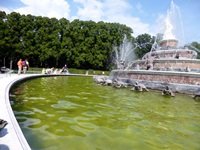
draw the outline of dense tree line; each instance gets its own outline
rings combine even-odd
[[[38,16],[26,15],[20,15],[19,13],[13,12],[11,14],[7,14],[4,12],[0,12],[0,50],[0,62],[1,66],[5,63],[7,67],[15,68],[17,62],[19,58],[23,59],[28,58],[32,67],[49,67],[53,66],[57,67],[61,67],[65,64],[68,64],[70,67],[86,69],[94,69],[109,70],[114,53],[113,46],[119,47],[122,42],[125,35],[132,41],[135,39],[131,36],[133,32],[131,28],[121,24],[115,23],[111,23],[88,21],[82,21],[77,19],[71,22],[67,19],[63,18],[59,20],[55,18],[50,18]],[[13,64],[13,67],[8,65]]]
[[[9,68],[17,68],[16,64],[20,57],[23,59],[28,58],[31,66],[34,67],[61,67],[67,64],[70,68],[104,70],[110,70],[113,66],[113,60],[115,57],[114,47],[119,50],[125,36],[127,37],[129,41],[136,45],[135,52],[137,58],[141,58],[143,55],[151,50],[152,45],[155,41],[155,37],[145,34],[140,35],[135,38],[132,36],[133,30],[125,25],[117,23],[107,23],[102,21],[98,22],[91,21],[83,21],[76,19],[71,22],[64,18],[59,19],[29,15],[24,15],[14,12],[7,14],[0,10],[0,66],[5,66]],[[191,46],[194,48],[200,49],[200,44],[194,41]]]

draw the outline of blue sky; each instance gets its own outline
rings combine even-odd
[[[110,22],[115,22],[126,25],[132,28],[134,32],[133,36],[136,37],[137,35],[147,33],[151,35],[155,35],[158,33],[164,33],[165,20],[168,12],[171,12],[175,8],[171,8],[172,0],[4,0],[0,0],[0,10],[6,12],[7,14],[14,11],[23,14],[30,14],[40,16],[55,17],[59,19],[63,17],[71,21],[75,20],[73,19],[88,20]],[[175,36],[180,42],[182,44],[190,43],[194,41],[200,43],[200,0],[173,0],[174,6],[176,6],[176,16],[180,17],[173,22],[174,29],[176,26],[176,31],[178,31]]]

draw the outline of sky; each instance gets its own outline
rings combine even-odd
[[[166,18],[170,16],[175,19],[171,22],[173,29],[177,31],[173,33],[176,39],[178,39],[180,44],[187,44],[192,42],[196,42],[200,43],[200,0],[0,0],[0,10],[4,11],[8,14],[14,11],[24,15],[31,14],[37,16],[45,16],[51,18],[55,17],[56,19],[65,18],[71,21],[75,19],[85,20],[92,20],[96,22],[101,21],[113,23],[117,23],[124,24],[129,27],[133,28],[133,36],[136,37],[141,34],[147,33],[154,37],[158,33],[164,33],[165,27]]]

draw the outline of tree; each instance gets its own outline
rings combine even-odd
[[[10,69],[12,69],[12,65],[13,61],[14,58],[18,58],[16,56],[20,55],[22,51],[21,49],[22,45],[21,41],[20,40],[20,27],[21,15],[19,13],[13,12],[5,17],[6,21],[4,22],[6,27],[5,29],[4,36],[5,44],[4,44],[6,51],[7,51],[6,56],[8,56],[10,60]]]
[[[189,49],[194,50],[196,51],[198,55],[197,56],[198,59],[200,59],[200,43],[196,42],[192,42],[189,46]]]
[[[138,58],[140,59],[144,56],[143,55],[150,51],[153,43],[154,42],[152,37],[148,34],[141,34],[140,36],[139,34],[136,38],[136,42],[137,48],[136,47],[135,52]]]
[[[124,25],[117,23],[106,23],[101,21],[97,23],[93,21],[83,21],[76,19],[71,22],[64,18],[59,19],[38,16],[28,15],[21,15],[15,12],[8,15],[0,11],[0,26],[1,30],[0,49],[1,47],[0,58],[1,62],[5,57],[10,59],[12,64],[13,59],[16,63],[19,58],[23,59],[28,58],[32,67],[61,67],[65,64],[68,64],[68,66],[76,68],[87,69],[110,70],[112,67],[112,61],[114,53],[113,45],[119,47],[122,42],[125,35],[131,40],[133,39],[132,34],[132,29]]]
[[[1,11],[0,12],[0,30],[1,28],[0,33],[0,50],[1,48],[0,54],[0,58],[3,58],[3,62],[0,63],[4,66],[6,66],[5,58],[6,58],[8,54],[6,48],[6,46],[8,46],[6,43],[7,40],[6,35],[6,34],[8,31],[7,27],[5,21],[6,23],[7,18],[6,20],[6,13]]]

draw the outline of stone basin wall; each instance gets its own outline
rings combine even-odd
[[[200,73],[200,60],[198,59],[156,59],[158,60],[154,60],[153,66],[154,64],[154,69],[152,70],[163,71],[173,71],[184,72],[188,72],[189,70],[185,69],[188,68],[190,69],[190,72],[195,72]],[[134,69],[141,70],[146,70],[146,67],[145,60],[139,60],[134,62],[133,61],[131,68],[130,66],[129,70],[136,70]]]
[[[157,90],[161,90],[167,85],[174,91],[180,93],[185,93],[192,94],[200,92],[200,73],[188,73],[190,72],[185,73],[181,72],[161,71],[140,70],[123,70],[125,71],[119,70],[113,70],[110,75],[110,78],[114,79],[115,78],[121,80],[130,84],[134,84],[136,80],[137,81],[140,81],[139,82],[144,84],[149,88]]]

